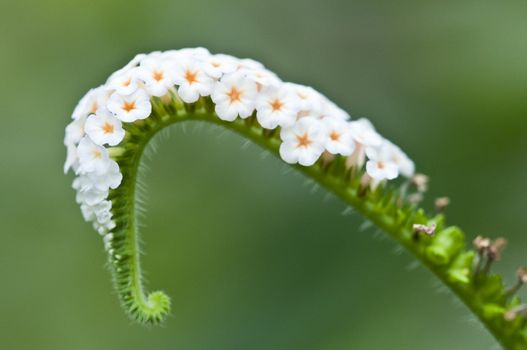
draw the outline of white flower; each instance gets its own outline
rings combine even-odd
[[[108,80],[107,85],[109,89],[114,90],[121,95],[129,95],[135,92],[138,88],[138,78],[139,68],[132,68],[123,71],[118,74],[115,74]]]
[[[299,100],[294,92],[287,86],[282,85],[278,87],[272,86],[264,88],[258,96],[256,105],[257,115],[257,120],[262,127],[269,129],[273,129],[278,126],[285,127],[290,127],[295,123],[299,109],[300,109]]]
[[[329,118],[329,117],[321,120],[324,126],[325,136],[325,149],[332,154],[340,154],[344,156],[350,156],[355,149],[355,145],[349,123],[339,118]]]
[[[350,119],[350,117],[348,113],[336,105],[336,104],[324,97],[321,97],[326,100],[325,101],[322,105],[319,118],[322,119],[337,119],[342,121],[346,121]]]
[[[124,139],[125,133],[121,121],[106,111],[99,111],[97,114],[88,116],[85,126],[86,133],[94,143],[101,146],[107,144],[111,146],[116,146]]]
[[[203,69],[206,74],[215,79],[219,79],[225,74],[232,73],[237,70],[238,65],[238,61],[235,57],[227,55],[219,54],[204,57],[203,61]]]
[[[78,144],[85,134],[85,130],[86,116],[82,116],[77,119],[73,120],[66,128],[65,133],[64,144],[67,146],[73,144]]]
[[[75,109],[72,115],[72,119],[77,119],[96,113],[100,108],[105,106],[108,100],[109,96],[111,92],[104,84],[94,89],[92,89],[80,100]]]
[[[86,222],[87,221],[93,221],[96,217],[101,215],[101,214],[106,212],[110,212],[110,211],[112,207],[112,202],[107,200],[104,200],[94,205],[82,204],[81,205],[81,211]]]
[[[94,143],[88,137],[84,137],[80,142],[77,151],[78,156],[79,160],[79,166],[78,173],[82,174],[93,173],[100,175],[105,174],[108,170],[110,166],[110,160],[109,155],[107,149]]]
[[[252,59],[246,58],[244,59],[238,59],[237,65],[237,69],[239,70],[246,69],[251,69],[256,70],[265,69],[264,65],[262,63]]]
[[[200,96],[209,96],[214,86],[214,80],[205,73],[201,64],[195,60],[186,60],[175,65],[174,74],[174,81],[176,85],[179,85],[178,94],[183,101],[187,103],[192,103],[197,101]]]
[[[147,58],[142,61],[140,66],[138,69],[138,77],[144,82],[146,91],[151,95],[159,97],[163,96],[167,93],[169,88],[173,87],[174,83],[174,72],[170,61],[157,58]]]
[[[407,178],[411,178],[415,173],[415,164],[398,146],[394,144],[389,141],[385,140],[385,142],[389,148],[389,157],[398,167],[399,171],[403,176]]]
[[[365,160],[365,151],[366,147],[376,147],[380,146],[383,141],[383,139],[376,131],[370,122],[366,119],[363,118],[358,120],[349,122],[351,133],[355,142],[355,149],[351,156],[348,158],[347,163],[348,166],[354,166],[363,167]]]
[[[109,189],[114,189],[118,188],[122,181],[123,177],[117,162],[110,160],[109,166],[107,171],[101,175],[93,173],[88,174],[87,176],[93,188],[95,188],[100,191],[105,191]]]
[[[73,169],[75,172],[78,168],[78,161],[77,148],[74,144],[71,144],[67,145],[67,155],[66,160],[64,166],[64,173],[67,174],[70,169]]]
[[[318,159],[324,150],[324,131],[320,121],[310,117],[306,117],[297,121],[292,127],[282,129],[280,135],[283,142],[280,147],[280,154],[283,160],[291,164],[298,163],[304,166],[309,166],[314,164]]]
[[[124,75],[126,73],[132,70],[138,66],[142,60],[146,58],[148,56],[145,54],[137,54],[132,60],[123,67],[112,74],[111,74],[107,81],[107,84],[111,81],[118,76]]]
[[[355,121],[350,122],[353,137],[356,142],[366,147],[374,147],[378,146],[382,143],[383,139],[376,131],[372,124],[365,118],[360,119]]]
[[[317,118],[319,117],[323,109],[323,105],[325,102],[325,97],[314,89],[310,87],[292,83],[284,83],[293,89],[300,100],[300,110],[297,117],[304,117],[309,116]]]
[[[226,75],[222,77],[220,81],[216,83],[215,88],[211,96],[212,99],[215,104],[215,110],[219,118],[226,121],[233,121],[239,116],[242,118],[248,118],[253,112],[257,92],[254,82],[248,79],[242,74],[237,72],[235,73]]]
[[[366,165],[366,170],[368,175],[372,178],[377,181],[387,180],[391,180],[397,178],[399,173],[397,164],[391,159],[392,153],[392,147],[388,143],[384,143],[380,146],[376,147],[369,147],[366,149],[366,153],[369,159]]]
[[[282,84],[281,80],[272,72],[264,68],[258,69],[247,68],[243,68],[238,71],[244,74],[248,77],[247,78],[251,80],[256,84],[256,88],[259,93],[263,88],[271,86],[276,86]]]
[[[87,190],[82,190],[77,192],[76,200],[78,204],[85,204],[90,206],[94,206],[100,203],[105,200],[108,196],[109,192],[108,190],[104,191],[100,191],[94,188]]]
[[[124,96],[114,93],[110,98],[107,105],[108,109],[119,119],[124,122],[134,122],[134,121],[147,118],[151,113],[152,107],[148,95],[142,90],[137,90],[136,92],[128,96]]]

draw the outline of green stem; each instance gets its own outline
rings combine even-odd
[[[310,167],[293,166],[333,193],[387,233],[410,252],[458,296],[505,348],[514,350],[527,349],[527,337],[525,333],[525,321],[521,318],[506,322],[503,316],[507,310],[519,304],[517,297],[509,302],[500,277],[496,275],[475,276],[473,270],[475,251],[465,251],[465,235],[458,227],[445,227],[443,214],[432,217],[427,216],[424,211],[407,204],[401,205],[399,192],[386,186],[373,191],[364,189],[361,184],[361,171],[345,169],[345,158],[337,157],[329,163],[322,160]],[[254,117],[244,120],[239,119],[232,122],[221,121],[214,113],[209,99],[202,99],[194,105],[185,105],[174,99],[166,104],[154,98],[152,115],[148,119],[126,125],[127,136],[119,147],[110,150],[113,157],[119,164],[124,177],[122,185],[111,193],[112,209],[117,226],[109,246],[109,256],[114,282],[122,304],[132,318],[142,323],[157,324],[169,314],[170,300],[162,291],[144,295],[139,257],[140,253],[136,213],[137,208],[136,185],[141,158],[147,144],[156,133],[170,125],[191,120],[211,122],[225,127],[242,135],[276,155],[280,145],[278,132],[261,129]],[[416,241],[412,228],[414,224],[433,224],[438,226],[434,237],[421,236]]]

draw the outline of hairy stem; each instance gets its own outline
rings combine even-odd
[[[362,171],[355,169],[351,171],[345,167],[345,158],[337,157],[331,160],[321,160],[311,167],[293,166],[333,193],[387,233],[410,252],[458,296],[505,348],[514,350],[527,349],[526,322],[520,317],[506,321],[503,314],[520,303],[518,298],[510,299],[504,289],[500,276],[491,274],[474,274],[475,251],[466,250],[465,235],[458,227],[446,227],[443,215],[429,217],[423,210],[400,201],[400,192],[383,185],[373,191],[361,185]],[[163,292],[156,292],[146,295],[143,288],[139,258],[140,254],[136,213],[137,209],[136,182],[142,154],[150,139],[160,130],[172,124],[194,120],[210,122],[221,125],[240,134],[278,156],[280,142],[277,131],[264,130],[255,121],[254,116],[244,120],[238,119],[233,122],[223,122],[215,114],[210,99],[200,99],[196,104],[186,105],[174,98],[164,102],[159,99],[153,99],[153,111],[149,119],[126,125],[127,137],[119,147],[110,150],[112,157],[118,162],[124,177],[122,185],[111,193],[112,209],[117,226],[108,247],[109,258],[115,286],[122,304],[132,318],[142,323],[149,324],[159,323],[169,314],[170,300]],[[417,240],[412,228],[414,224],[437,225],[436,234],[432,236],[420,235]]]

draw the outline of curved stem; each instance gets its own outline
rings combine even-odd
[[[348,171],[343,157],[337,157],[330,161],[321,160],[311,167],[293,166],[310,177],[358,211],[408,250],[458,296],[505,348],[514,350],[527,349],[526,323],[522,317],[507,322],[503,317],[507,310],[519,304],[517,297],[510,302],[504,290],[500,275],[482,275],[474,274],[474,260],[476,255],[474,251],[465,251],[465,235],[458,227],[445,227],[443,215],[429,217],[423,210],[401,202],[399,191],[381,186],[373,191],[361,186],[361,171]],[[127,137],[119,147],[110,150],[112,156],[119,164],[124,177],[122,185],[111,193],[112,209],[117,226],[108,247],[114,282],[122,304],[132,318],[143,323],[156,324],[167,316],[170,306],[169,298],[163,292],[155,292],[146,296],[143,288],[139,258],[140,254],[136,214],[137,206],[136,189],[137,175],[143,152],[150,139],[160,130],[172,124],[192,120],[206,121],[221,125],[242,135],[278,156],[280,142],[277,131],[264,130],[254,121],[254,116],[245,120],[239,119],[233,122],[223,122],[215,115],[210,99],[203,99],[192,105],[184,105],[175,98],[167,102],[154,98],[152,115],[146,120],[126,125]],[[421,235],[417,240],[412,228],[414,224],[437,225],[437,234],[432,237]]]

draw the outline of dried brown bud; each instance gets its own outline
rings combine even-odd
[[[420,224],[414,224],[413,227],[414,233],[423,233],[430,236],[434,235],[437,226],[435,223],[428,226]]]
[[[504,319],[507,321],[512,321],[518,317],[519,316],[526,316],[527,312],[527,305],[520,305],[508,311],[504,314]]]
[[[414,205],[417,205],[422,202],[424,198],[422,193],[418,192],[419,193],[413,193],[409,195],[408,196],[407,198],[410,203]]]
[[[484,254],[489,248],[491,244],[491,240],[488,238],[479,235],[473,240],[473,245],[480,255]]]
[[[321,157],[322,161],[326,164],[329,163],[334,160],[335,156],[329,152],[328,151],[324,151],[326,152],[323,152]]]
[[[521,267],[517,270],[517,274],[518,280],[521,284],[526,284],[527,282],[527,268],[525,267]]]
[[[488,258],[494,261],[498,261],[501,259],[501,255],[507,243],[506,239],[500,237],[495,240],[488,249]]]
[[[440,197],[435,200],[435,206],[437,210],[441,212],[442,211],[450,204],[450,199],[447,197]]]
[[[418,192],[422,193],[427,191],[428,187],[429,177],[423,174],[415,174],[411,179],[411,183],[417,188]]]

